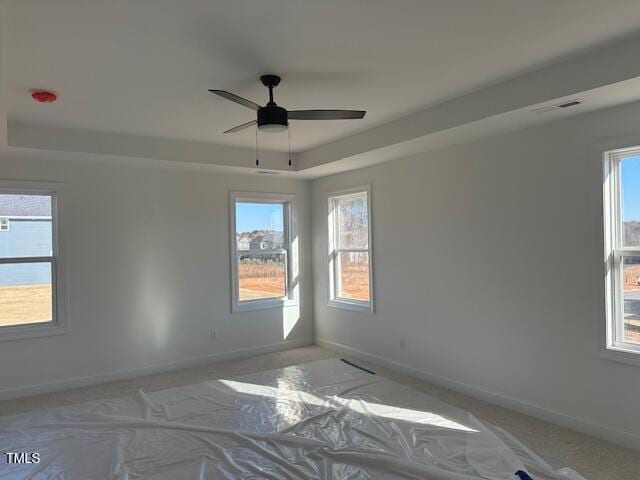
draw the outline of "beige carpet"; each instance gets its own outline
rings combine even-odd
[[[589,480],[627,480],[640,479],[640,453],[514,412],[482,402],[383,368],[375,368],[378,374],[439,398],[448,403],[471,412],[480,419],[506,429],[557,468],[568,466],[573,467]],[[336,352],[312,346],[237,360],[216,363],[201,367],[141,377],[135,379],[0,402],[0,415],[7,415],[39,408],[66,405],[104,398],[132,395],[140,388],[146,391],[154,391],[221,378],[227,378],[253,372],[271,369],[339,356]]]

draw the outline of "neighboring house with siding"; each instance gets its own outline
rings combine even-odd
[[[266,238],[262,235],[259,235],[251,239],[250,244],[250,250],[263,250],[268,248],[267,244],[264,239]]]
[[[237,238],[237,250],[241,251],[245,251],[250,249],[251,238],[247,236],[243,235],[238,235]]]
[[[52,255],[52,217],[50,197],[46,196],[2,194],[0,198],[0,256],[5,258],[12,257],[23,257],[48,256]],[[51,282],[50,264],[42,263],[30,264],[8,264],[0,265],[0,285],[11,285],[42,284]]]
[[[269,250],[274,249],[281,248],[283,244],[283,232],[278,231],[274,231],[268,233],[264,235],[259,235],[250,240],[250,250]]]
[[[283,232],[279,231],[273,231],[264,236],[264,241],[266,245],[266,248],[272,249],[276,249],[281,248],[284,244],[284,239]]]

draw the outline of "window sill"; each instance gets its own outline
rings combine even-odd
[[[298,302],[297,299],[272,299],[268,300],[261,300],[247,301],[233,305],[232,313],[238,313],[252,311],[275,309],[280,309],[298,306]]]
[[[626,346],[612,345],[599,351],[599,356],[603,359],[627,364],[640,366],[640,344],[637,348],[633,346]]]
[[[348,310],[363,313],[373,313],[373,306],[371,303],[357,302],[353,302],[345,300],[340,300],[335,299],[327,301],[327,305],[330,307]]]
[[[67,327],[56,323],[41,324],[32,324],[0,327],[0,342],[24,339],[50,336],[66,334],[68,331]]]

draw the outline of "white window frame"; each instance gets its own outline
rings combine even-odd
[[[230,248],[231,270],[231,309],[232,313],[294,306],[298,305],[298,249],[295,194],[253,192],[230,192]],[[260,253],[269,254],[283,254],[285,258],[285,297],[240,301],[239,296],[238,255],[250,252],[246,250],[237,251],[236,226],[236,203],[263,203],[282,204],[284,216],[283,226],[284,230],[283,237],[285,245],[283,249],[269,250],[261,250]]]
[[[340,308],[365,313],[374,313],[373,248],[372,233],[373,229],[372,222],[372,209],[371,184],[352,188],[329,192],[326,194],[327,216],[326,240],[327,244],[326,279],[327,304],[332,307]],[[368,248],[360,248],[340,249],[336,248],[338,231],[337,222],[337,215],[335,215],[335,201],[358,195],[366,192],[367,200],[368,244]],[[369,290],[369,301],[364,301],[346,298],[338,296],[340,276],[337,271],[338,267],[336,260],[339,254],[345,252],[368,252]]]
[[[68,333],[68,325],[65,260],[63,250],[62,235],[60,231],[61,217],[60,213],[63,193],[63,184],[59,183],[14,181],[0,180],[0,194],[47,195],[51,197],[52,207],[52,251],[50,256],[0,258],[0,264],[41,263],[49,263],[51,267],[52,293],[52,320],[47,322],[17,325],[0,326],[0,341],[4,341],[63,334]]]
[[[603,210],[604,226],[605,268],[605,292],[606,324],[604,334],[605,349],[601,349],[601,354],[607,358],[633,363],[640,364],[640,344],[625,342],[623,338],[624,326],[624,319],[623,274],[622,261],[624,256],[640,256],[640,246],[625,246],[623,240],[622,218],[621,211],[622,206],[621,189],[620,161],[626,157],[640,155],[640,147],[633,147],[604,152]]]

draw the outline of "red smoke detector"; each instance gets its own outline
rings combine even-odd
[[[42,103],[52,103],[57,100],[57,96],[55,93],[48,91],[33,91],[31,95],[33,99],[37,102]]]

